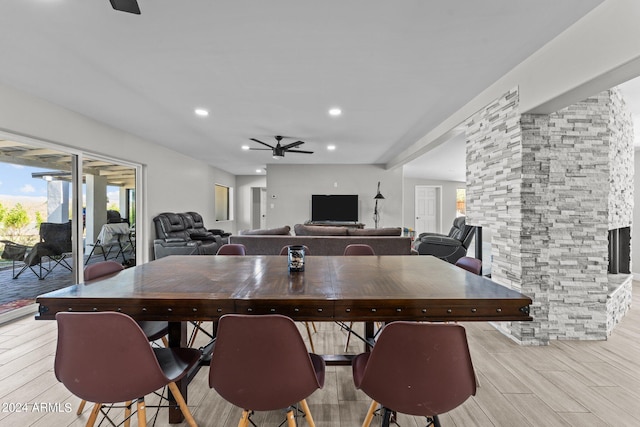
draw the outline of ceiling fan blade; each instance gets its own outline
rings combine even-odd
[[[295,150],[287,150],[288,153],[299,153],[312,154],[315,152],[311,151]]]
[[[266,151],[271,151],[274,149],[270,148],[249,148],[249,150],[253,150]]]
[[[304,141],[298,141],[291,143],[281,147],[284,149],[287,149],[296,147],[302,144],[304,144]]]
[[[274,147],[268,144],[254,138],[250,138],[251,140],[266,146],[272,149],[274,148]]]
[[[141,13],[137,0],[110,0],[111,6],[112,4],[113,9],[120,11],[136,14],[140,15]]]

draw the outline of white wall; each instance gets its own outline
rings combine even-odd
[[[267,180],[265,175],[249,176],[236,176],[236,209],[235,224],[236,228],[231,232],[236,233],[240,230],[252,229],[252,221],[251,212],[252,210],[252,188],[267,187]]]
[[[373,228],[374,197],[377,191],[377,182],[381,183],[380,190],[385,199],[381,207],[380,227],[392,227],[403,226],[402,187],[402,169],[386,170],[379,165],[269,165],[267,179],[267,224],[269,228],[287,225],[292,227],[296,224],[305,222],[311,218],[311,194],[357,194],[359,198],[359,221],[365,224],[367,228]]]
[[[20,135],[91,153],[130,161],[145,165],[146,205],[145,218],[137,218],[144,220],[144,230],[138,233],[148,241],[143,250],[143,262],[151,253],[152,241],[155,236],[152,219],[156,214],[166,211],[180,212],[193,210],[202,214],[207,228],[235,228],[233,221],[215,224],[213,183],[218,183],[235,187],[235,176],[219,169],[214,168],[198,160],[183,155],[115,128],[106,125],[6,86],[0,84],[0,130],[14,135]]]

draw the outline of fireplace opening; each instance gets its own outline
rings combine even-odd
[[[609,230],[608,239],[609,263],[608,271],[612,274],[620,274],[618,273],[630,274],[630,265],[631,261],[630,257],[631,247],[631,231],[630,227],[625,227]]]

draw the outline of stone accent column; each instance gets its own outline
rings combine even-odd
[[[629,138],[630,120],[617,90],[607,91],[550,115],[521,115],[518,108],[518,90],[514,89],[472,117],[467,124],[467,207],[468,223],[488,228],[492,237],[492,279],[531,296],[533,322],[503,323],[497,326],[518,341],[533,344],[545,344],[551,339],[605,339],[607,332],[607,296],[609,292],[607,234],[612,223],[630,226],[633,198],[633,145]]]

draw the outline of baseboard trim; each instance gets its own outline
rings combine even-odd
[[[0,325],[10,322],[23,317],[30,316],[35,316],[38,311],[38,305],[35,303],[29,305],[11,310],[4,313],[0,314]]]

